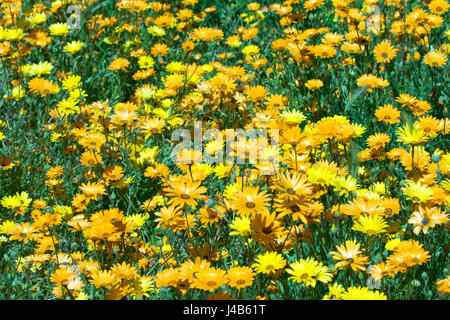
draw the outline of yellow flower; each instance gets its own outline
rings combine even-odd
[[[312,79],[308,81],[305,84],[306,87],[311,90],[314,91],[322,87],[323,86],[323,82],[321,80],[317,79]]]
[[[64,47],[63,51],[66,52],[73,54],[74,54],[80,51],[85,45],[85,43],[78,41],[73,41],[71,42],[66,44]]]
[[[410,181],[406,186],[402,188],[402,190],[407,198],[407,199],[412,201],[414,203],[423,203],[427,201],[432,199],[433,191],[433,189],[432,189],[426,185],[421,183],[420,181],[414,182]]]
[[[263,254],[259,254],[255,260],[256,262],[252,266],[257,273],[262,273],[266,274],[271,275],[275,274],[275,272],[285,267],[287,262],[285,258],[281,254],[272,251],[268,251]]]
[[[236,235],[243,236],[243,237],[251,234],[251,221],[250,217],[246,216],[242,216],[244,217],[236,217],[232,222],[230,225],[230,229],[234,230],[230,232],[230,235]]]
[[[62,81],[62,85],[63,89],[70,91],[75,89],[79,87],[81,83],[81,77],[77,75],[71,75]]]
[[[46,14],[42,12],[40,13],[36,13],[26,18],[26,20],[31,24],[29,25],[34,26],[38,24],[41,24],[47,21]]]
[[[310,286],[315,287],[318,280],[319,281],[324,283],[328,283],[332,279],[332,275],[329,271],[328,267],[324,266],[323,263],[322,263],[311,258],[301,259],[290,264],[290,268],[285,271],[293,276],[289,277],[289,279],[292,279],[295,283],[299,283],[303,282],[307,287]]]
[[[28,75],[31,76],[39,76],[45,74],[50,74],[54,67],[51,63],[44,61],[45,62],[40,62],[37,64],[32,64],[30,70],[28,71]]]
[[[365,287],[349,287],[346,292],[342,294],[341,299],[344,300],[387,300],[387,296],[383,293],[378,291],[379,290],[372,291]]]
[[[251,56],[260,52],[260,50],[258,46],[254,45],[247,45],[242,51],[243,54],[247,56]]]
[[[385,247],[387,250],[392,251],[396,250],[396,249],[398,245],[401,241],[401,239],[399,238],[393,238],[386,242]]]
[[[430,51],[432,52],[428,52],[424,57],[424,62],[428,65],[432,67],[441,67],[446,64],[447,60],[447,58],[445,54],[439,51]]]
[[[164,29],[160,27],[155,25],[148,28],[147,31],[148,33],[154,36],[161,37],[165,35],[166,34]]]
[[[376,60],[378,63],[389,62],[393,59],[398,51],[398,49],[392,46],[389,40],[384,40],[374,48],[374,53]]]
[[[388,225],[385,219],[384,218],[377,215],[373,216],[369,215],[365,216],[361,216],[356,220],[352,229],[358,231],[362,232],[371,236],[375,234],[383,233],[386,232]]]
[[[154,64],[154,59],[150,56],[144,55],[146,56],[141,56],[138,61],[139,67],[142,69],[147,69],[151,68]]]
[[[306,116],[301,112],[296,110],[290,110],[292,111],[285,110],[279,115],[286,120],[286,123],[291,124],[298,124],[303,121],[306,120]]]
[[[69,30],[69,25],[66,23],[54,23],[56,24],[52,24],[49,28],[50,34],[56,36],[66,36]]]
[[[0,234],[9,234],[8,230],[14,227],[15,226],[15,222],[11,220],[6,220],[8,221],[4,221],[1,225],[0,223]]]
[[[412,128],[408,125],[406,123],[406,125],[402,127],[397,130],[398,140],[400,142],[401,142],[405,144],[414,146],[428,141],[429,137],[425,134],[423,130],[417,126],[413,126]]]
[[[328,285],[329,293],[325,296],[324,296],[323,300],[340,300],[344,292],[346,291],[344,287],[343,289],[343,286],[336,282],[332,285]]]

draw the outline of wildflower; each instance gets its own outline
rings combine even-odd
[[[449,294],[450,294],[450,276],[447,277],[447,278],[440,280],[436,282],[437,289],[440,293]]]
[[[201,182],[183,182],[179,181],[181,182],[176,182],[163,189],[168,197],[173,197],[167,202],[176,206],[184,207],[186,205],[193,207],[197,205],[197,200],[205,199],[203,194],[208,190],[205,187],[201,186]]]
[[[383,217],[377,215],[373,216],[370,215],[366,216],[361,216],[356,220],[352,229],[358,231],[362,232],[370,236],[377,234],[386,232],[387,224],[387,223]]]
[[[280,254],[276,252],[272,251],[267,251],[266,253],[258,255],[255,260],[255,263],[251,265],[257,273],[262,273],[270,275],[274,275],[277,271],[283,268],[287,263],[285,258]]]
[[[51,35],[58,36],[66,36],[69,30],[69,27],[67,23],[56,23],[51,25],[50,24],[49,30]]]
[[[341,298],[343,294],[346,290],[341,285],[336,282],[336,283],[331,284],[333,285],[328,284],[329,293],[325,296],[324,295],[323,300],[341,300]]]
[[[430,2],[427,5],[431,12],[435,14],[442,15],[447,12],[448,9],[450,5],[449,5],[447,1],[443,0],[434,0]]]
[[[252,229],[255,233],[254,237],[253,235],[254,240],[259,241],[266,243],[271,241],[278,237],[281,231],[280,224],[276,219],[276,214],[274,213],[270,214],[266,213],[260,214],[262,213],[256,213],[252,220]]]
[[[417,127],[411,127],[407,125],[403,126],[397,130],[398,140],[399,141],[405,144],[411,145],[413,146],[421,144],[428,141],[429,137],[423,132],[423,130]]]
[[[241,289],[252,285],[253,283],[254,278],[255,274],[251,268],[249,267],[234,267],[228,270],[227,269],[228,286],[233,287],[231,288]]]
[[[226,284],[228,280],[226,276],[226,271],[221,269],[217,269],[212,267],[207,267],[209,268],[202,269],[197,272],[193,282],[192,286],[199,289],[212,292],[221,286]]]
[[[399,271],[405,273],[407,272],[409,267],[413,267],[417,265],[421,265],[427,262],[430,257],[429,251],[424,250],[422,244],[415,240],[406,240],[400,242],[395,249],[394,253],[387,257],[387,261],[393,265],[395,271]]]
[[[333,260],[338,260],[339,262],[335,264],[336,269],[340,269],[345,267],[350,266],[355,273],[360,270],[364,271],[366,269],[365,265],[369,264],[368,257],[361,255],[364,249],[360,249],[360,244],[353,240],[347,240],[344,244],[336,247],[338,251],[331,251],[330,254],[333,255]]]
[[[378,107],[376,111],[375,110],[375,115],[379,121],[386,122],[384,123],[394,124],[400,122],[399,118],[400,116],[400,111],[396,108],[395,108],[390,104],[389,104],[382,106]]]
[[[346,292],[342,294],[341,299],[344,300],[387,300],[387,296],[383,293],[378,291],[379,290],[372,291],[367,288],[363,287],[352,287],[354,286],[347,288]]]
[[[22,242],[27,243],[31,240],[35,240],[34,239],[36,235],[35,233],[36,231],[34,227],[31,223],[27,222],[19,224],[16,224],[7,231],[10,235],[10,236],[9,240],[13,240],[24,241]]]
[[[323,86],[323,82],[321,80],[317,79],[311,79],[313,80],[308,80],[305,84],[306,87],[311,90],[314,91],[322,87]]]
[[[71,41],[65,45],[63,51],[69,53],[73,55],[74,54],[80,51],[85,45],[85,43],[84,42],[76,41]]]
[[[425,55],[423,59],[425,63],[426,64],[432,67],[441,67],[446,64],[447,60],[447,58],[445,54],[441,52],[437,51],[430,51]]]
[[[384,40],[374,48],[374,54],[377,62],[380,63],[389,62],[394,58],[396,54],[399,50],[391,45],[389,40]]]
[[[116,275],[109,271],[96,271],[91,275],[91,279],[88,281],[92,284],[97,288],[103,287],[104,288],[112,288],[119,280],[119,279]]]
[[[402,188],[402,190],[407,198],[407,199],[412,201],[414,203],[423,203],[427,201],[432,199],[433,191],[433,189],[432,189],[426,185],[422,184],[420,181],[414,182],[410,181],[406,186]]]
[[[117,58],[112,61],[113,62],[109,65],[108,69],[113,71],[117,71],[126,69],[129,65],[129,61],[125,58]]]
[[[80,189],[83,193],[87,199],[97,200],[100,196],[106,194],[105,188],[104,185],[96,182],[87,182],[86,184],[82,182]]]
[[[266,191],[259,192],[259,187],[252,187],[244,187],[242,191],[238,191],[234,198],[231,199],[231,206],[236,210],[238,214],[243,216],[247,216],[257,213],[269,213],[268,206],[269,200],[269,196]]]
[[[230,229],[234,230],[230,233],[230,235],[234,235],[245,236],[250,235],[251,231],[251,222],[250,217],[246,216],[242,216],[244,217],[236,217],[232,222],[230,225]]]
[[[444,213],[439,207],[424,208],[420,205],[418,211],[413,211],[411,218],[407,221],[414,226],[414,231],[413,229],[414,234],[418,235],[422,230],[424,234],[427,234],[429,230],[433,228],[437,225],[444,224],[449,221],[449,215]]]
[[[34,78],[29,81],[28,85],[31,91],[37,93],[38,93],[43,97],[44,97],[50,94],[55,94],[59,92],[60,90],[59,86],[54,83],[53,81],[49,81],[45,79],[39,78]]]
[[[293,276],[289,277],[290,280],[291,278],[294,282],[299,283],[303,282],[307,287],[310,286],[315,287],[317,281],[327,283],[332,280],[332,275],[329,271],[329,269],[320,262],[310,258],[305,259],[301,259],[290,264],[290,268],[285,271]]]

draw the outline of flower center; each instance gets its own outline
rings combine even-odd
[[[303,273],[305,274],[302,274],[300,278],[303,279],[304,279],[308,278],[308,274],[307,273]]]
[[[389,55],[385,52],[383,52],[381,56],[386,59],[388,56]]]
[[[293,195],[295,194],[295,190],[292,188],[288,188],[286,191],[288,194]]]
[[[346,261],[350,263],[353,263],[354,261],[355,260],[351,258],[347,258]]]
[[[416,196],[415,196],[411,198],[413,202],[420,202],[420,198]]]
[[[263,233],[266,234],[266,235],[271,233],[272,232],[272,228],[268,227],[266,227],[262,229]]]
[[[247,202],[246,205],[246,207],[250,209],[255,208],[256,204],[253,202]]]
[[[387,210],[386,208],[384,212],[387,214],[390,214],[394,211],[390,208],[387,208]]]
[[[238,285],[242,285],[245,284],[246,281],[241,279],[236,282]]]
[[[27,233],[23,232],[19,234],[22,238],[26,238],[27,237]]]
[[[190,199],[190,195],[188,194],[181,194],[181,196],[180,197],[185,200]]]
[[[210,287],[214,287],[218,284],[214,281],[210,281],[206,284]]]
[[[423,218],[425,219],[422,219],[421,223],[425,226],[426,225],[430,222],[428,218]]]

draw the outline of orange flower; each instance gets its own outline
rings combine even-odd
[[[262,101],[265,97],[267,92],[265,88],[263,86],[259,85],[257,86],[253,86],[248,88],[246,91],[247,96],[249,100],[254,102],[258,102]]]
[[[306,87],[311,90],[314,91],[322,87],[323,86],[323,82],[321,80],[317,79],[314,79],[307,81],[305,84]]]
[[[386,104],[383,106],[379,106],[375,112],[375,116],[376,116],[378,120],[386,123],[393,124],[400,122],[399,118],[401,113],[398,109],[394,107],[390,104]]]
[[[183,207],[186,205],[193,207],[197,206],[197,200],[201,200],[205,198],[203,194],[208,190],[205,187],[201,186],[201,182],[185,181],[187,182],[178,181],[174,181],[167,187],[163,189],[166,193],[166,196],[172,197],[168,203],[177,206]]]
[[[49,94],[55,94],[59,92],[60,90],[59,86],[54,83],[45,79],[39,78],[34,78],[29,81],[28,85],[31,91],[37,93],[38,93],[43,97],[47,96]]]
[[[83,183],[80,189],[84,194],[87,199],[91,199],[95,200],[99,198],[102,195],[106,194],[104,185],[100,183],[92,182],[93,183],[89,182],[86,184]]]
[[[28,222],[24,222],[26,223],[17,224],[8,230],[7,229],[8,233],[12,236],[10,236],[9,240],[15,240],[22,241],[27,244],[29,240],[34,240],[35,234],[35,230],[34,226],[30,223]]]
[[[117,71],[125,69],[129,66],[129,61],[125,58],[116,58],[115,61],[114,59],[108,68],[108,69],[112,71]]]

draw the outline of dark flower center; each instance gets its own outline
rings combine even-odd
[[[293,195],[295,194],[295,190],[292,188],[288,188],[286,191],[288,194]]]
[[[266,227],[262,229],[263,233],[266,234],[266,235],[271,233],[272,232],[272,228],[268,227]]]
[[[256,204],[253,202],[247,202],[246,205],[246,207],[250,209],[255,208]]]

